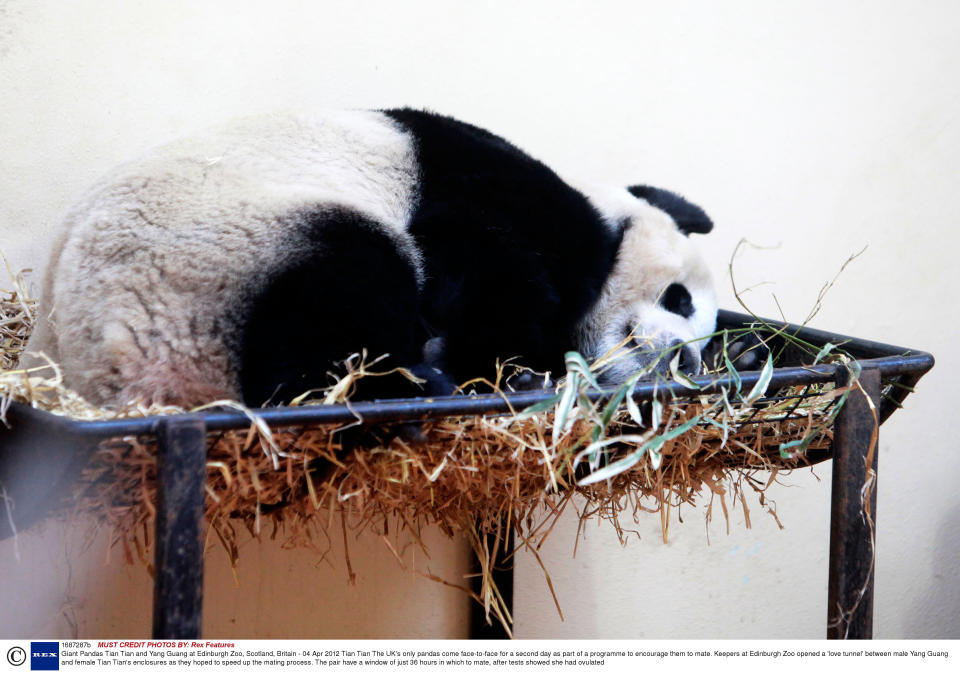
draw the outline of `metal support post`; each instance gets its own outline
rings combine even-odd
[[[502,545],[500,552],[501,557],[494,566],[491,575],[494,583],[504,602],[507,612],[513,612],[514,573],[514,539],[512,527],[508,528],[508,523],[504,521],[499,530],[507,536],[500,535]],[[487,623],[486,614],[483,606],[473,600],[471,606],[470,639],[509,639],[510,636],[499,620],[491,617],[491,623]],[[485,538],[492,546],[496,539],[496,535],[480,533],[481,539]],[[478,573],[482,573],[482,568],[475,554],[473,558],[474,570]],[[481,576],[473,578],[475,593],[480,591]]]
[[[828,598],[828,639],[872,639],[875,550],[876,494],[880,392],[880,375],[878,369],[864,370],[838,415],[834,433]],[[843,382],[838,375],[838,384]]]
[[[201,633],[203,571],[203,541],[202,522],[204,514],[206,467],[206,429],[204,421],[198,416],[164,418],[158,425],[158,484],[156,528],[156,548],[153,629],[153,637],[157,639],[186,639],[199,638]]]

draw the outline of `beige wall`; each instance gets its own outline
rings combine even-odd
[[[955,2],[406,2],[298,2],[58,0],[0,0],[0,246],[17,267],[41,268],[47,235],[74,196],[111,165],[160,140],[234,114],[281,108],[427,106],[493,129],[563,172],[623,183],[647,182],[682,191],[713,215],[717,232],[704,239],[724,306],[734,305],[725,268],[740,237],[776,249],[747,251],[736,265],[741,286],[764,283],[748,295],[756,312],[777,315],[777,300],[789,319],[800,320],[849,255],[869,246],[838,280],[813,325],[934,352],[939,365],[881,432],[875,630],[879,637],[960,637],[960,581],[957,576],[960,451],[952,434],[951,375],[960,369],[952,344],[958,332],[955,189],[960,173],[960,44],[955,40],[960,8]],[[686,509],[663,546],[657,517],[643,517],[626,547],[620,547],[608,526],[591,526],[572,559],[575,521],[562,523],[543,552],[567,620],[560,622],[535,560],[522,558],[518,569],[517,634],[524,637],[801,638],[824,635],[829,468],[792,475],[774,494],[783,531],[754,504],[752,531],[737,518],[728,537],[720,521],[705,530],[702,507]],[[314,567],[315,557],[253,542],[244,548],[239,589],[215,552],[208,567],[208,634],[226,636],[456,637],[466,632],[462,597],[399,569],[376,540],[364,539],[356,549],[360,588],[349,588],[342,565]],[[19,564],[10,540],[0,546],[0,635],[148,635],[149,583],[140,571],[103,563],[103,540],[81,555],[82,532],[50,527],[21,539]],[[453,579],[467,568],[461,545],[435,536],[432,568]]]

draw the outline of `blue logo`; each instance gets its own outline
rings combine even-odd
[[[31,647],[30,666],[31,670],[59,670],[59,642],[31,642]]]

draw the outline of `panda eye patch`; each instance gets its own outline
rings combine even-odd
[[[689,318],[693,316],[695,310],[693,305],[692,298],[686,287],[678,283],[673,283],[666,288],[660,298],[660,306],[670,312],[681,316],[685,318]]]

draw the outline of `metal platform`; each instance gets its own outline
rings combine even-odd
[[[7,411],[8,430],[0,424],[0,480],[8,500],[0,505],[0,540],[43,519],[69,490],[69,484],[103,440],[125,436],[156,437],[159,455],[153,636],[159,638],[193,638],[201,636],[203,555],[202,550],[206,438],[208,433],[249,428],[251,419],[243,413],[214,411],[176,415],[80,422],[14,403]],[[861,390],[852,391],[836,421],[832,450],[808,452],[811,463],[833,458],[833,472],[827,637],[832,638],[868,638],[872,636],[873,565],[873,528],[861,522],[861,490],[870,489],[871,517],[875,518],[876,484],[866,485],[868,459],[876,476],[878,426],[896,410],[935,361],[929,353],[761,319],[769,327],[757,330],[777,348],[777,328],[814,346],[838,345],[859,361]],[[551,390],[514,393],[390,400],[339,405],[266,408],[252,411],[271,427],[354,422],[359,414],[367,424],[426,420],[456,415],[508,413],[534,405],[555,394]],[[838,364],[803,366],[814,362],[801,351],[783,346],[782,367],[774,369],[766,393],[771,394],[782,387],[847,383],[846,367]],[[633,394],[637,401],[670,395],[679,398],[734,389],[733,378],[709,375],[693,377],[696,387],[673,382],[640,382]],[[717,321],[720,328],[740,329],[758,320],[741,314],[722,311]],[[474,637],[501,637],[504,633],[498,626],[488,627],[481,616],[474,616]],[[511,565],[504,565],[497,582],[502,593],[512,593]],[[740,389],[747,391],[761,379],[761,371],[740,373]]]

